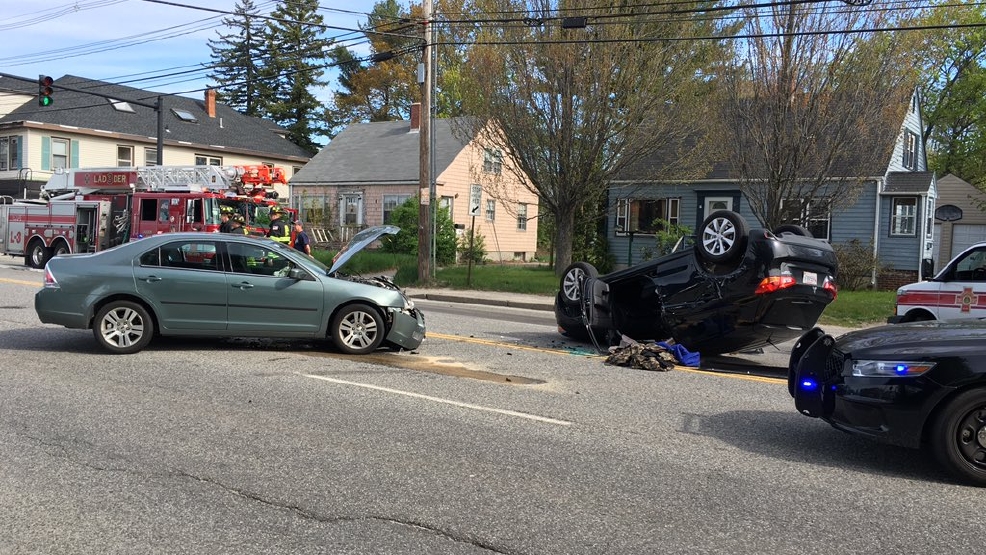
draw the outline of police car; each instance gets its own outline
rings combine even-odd
[[[917,321],[965,319],[986,317],[986,242],[981,242],[970,247],[954,258],[933,279],[903,286],[897,290],[896,315],[887,319],[889,323],[897,323]]]

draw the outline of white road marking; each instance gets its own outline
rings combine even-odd
[[[487,407],[466,403],[405,391],[374,385],[308,374],[299,374],[305,377],[340,384],[366,388],[445,404],[451,405],[463,408],[496,413],[511,416],[552,424],[567,426],[571,425],[571,422],[509,410]]]

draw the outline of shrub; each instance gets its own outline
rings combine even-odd
[[[880,267],[879,260],[874,254],[872,240],[864,244],[858,239],[852,239],[846,242],[832,245],[839,264],[837,280],[840,289],[855,291],[867,289],[871,286],[872,273]]]
[[[400,232],[394,235],[388,235],[381,239],[383,249],[388,252],[407,254],[416,254],[418,250],[418,230],[419,208],[417,197],[412,197],[393,210],[387,223],[401,228]],[[440,209],[436,216],[435,257],[437,265],[446,265],[454,263],[456,249],[455,230],[447,209]]]
[[[459,237],[458,246],[458,251],[461,263],[466,263],[470,261],[476,264],[480,264],[485,261],[487,253],[485,246],[484,236],[476,232],[474,236],[474,229],[469,229]]]

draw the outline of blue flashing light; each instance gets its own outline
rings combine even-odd
[[[809,379],[804,379],[801,383],[801,388],[806,391],[813,391],[817,389],[818,385],[816,381]]]
[[[909,368],[907,365],[903,364],[899,364],[895,366],[894,371],[897,375],[906,375],[908,372]]]

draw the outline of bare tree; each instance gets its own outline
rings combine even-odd
[[[721,132],[723,153],[758,219],[769,229],[783,223],[806,223],[813,214],[825,213],[855,202],[862,183],[884,173],[916,83],[914,70],[902,58],[903,49],[896,43],[903,38],[893,34],[862,32],[893,24],[894,11],[819,3],[784,3],[746,9],[745,41],[738,38],[735,65],[723,74]]]
[[[664,8],[624,1],[474,0],[469,7],[473,13],[511,14],[510,21],[476,25],[462,70],[463,112],[476,117],[460,120],[470,124],[462,131],[500,149],[514,164],[504,164],[530,183],[530,190],[539,197],[541,210],[550,212],[556,224],[555,259],[559,275],[572,259],[574,219],[584,205],[597,202],[616,173],[655,151],[670,153],[663,177],[679,177],[694,163],[696,151],[680,148],[686,138],[693,134],[708,85],[704,69],[722,56],[722,45],[714,38],[720,31],[721,20],[701,17],[687,7],[698,9],[700,4],[674,3],[686,15],[670,13]],[[581,19],[562,20],[558,15],[586,17],[586,28],[575,28]],[[715,7],[702,3],[703,10]]]

